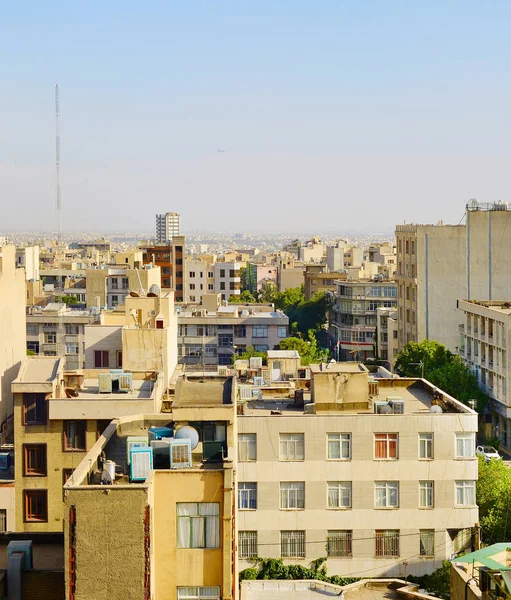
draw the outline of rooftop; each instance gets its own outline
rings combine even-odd
[[[511,301],[494,301],[472,300],[463,300],[463,301],[476,306],[480,306],[486,308],[490,308],[499,312],[506,315],[511,315]]]
[[[13,383],[43,383],[52,382],[56,377],[60,369],[63,368],[63,364],[62,359],[58,357],[36,356],[28,356],[23,362],[17,377]]]
[[[218,377],[208,375],[204,376],[191,376],[187,375],[178,378],[173,405],[174,407],[189,406],[196,406],[232,404],[232,378]]]
[[[329,373],[360,373],[367,372],[367,368],[361,363],[353,361],[347,362],[334,362],[328,363],[314,364],[310,365],[311,373],[320,373],[324,372]]]
[[[100,391],[98,378],[85,378],[82,386],[77,392],[77,399],[85,400],[102,398],[111,400],[113,396],[117,397],[121,400],[127,400],[131,399],[135,400],[146,399],[151,399],[154,386],[154,381],[146,380],[132,379],[132,390],[124,392],[114,391],[106,393]]]

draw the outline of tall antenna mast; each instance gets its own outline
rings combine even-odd
[[[59,94],[59,87],[56,83],[55,90],[55,106],[56,128],[56,201],[57,223],[57,247],[60,252],[61,240],[61,199],[60,176],[60,117]]]

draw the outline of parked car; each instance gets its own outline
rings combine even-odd
[[[487,462],[492,459],[501,460],[502,458],[498,452],[494,447],[487,445],[481,445],[476,447],[476,454],[484,456]]]

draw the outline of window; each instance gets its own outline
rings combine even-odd
[[[0,509],[0,533],[5,533],[7,530],[7,513],[6,509]]]
[[[434,529],[424,529],[420,531],[420,556],[428,556],[432,557],[436,553],[434,552],[435,546],[435,535]]]
[[[177,522],[178,520],[177,545],[178,548],[220,548],[220,532],[219,503],[177,503]]]
[[[238,485],[238,509],[242,510],[257,509],[257,483],[239,482]]]
[[[455,434],[456,436],[456,458],[471,458],[475,457],[475,433],[470,432],[470,433],[460,432]]]
[[[280,455],[279,460],[284,461],[304,461],[304,433],[280,433]]]
[[[27,350],[34,352],[35,354],[39,354],[40,349],[40,345],[39,342],[35,341],[28,341],[27,339]]]
[[[287,336],[287,327],[285,326],[278,326],[277,330],[279,339],[280,338],[286,338]]]
[[[254,347],[255,351],[260,352],[265,352],[269,349],[268,346],[269,345],[262,345],[254,344]]]
[[[44,394],[25,393],[23,396],[23,403],[24,423],[25,425],[46,424],[47,420],[47,408],[45,396]]]
[[[24,490],[24,518],[25,522],[48,522],[47,490],[41,490]]]
[[[79,352],[79,345],[76,343],[66,343],[66,355],[77,355]]]
[[[351,433],[328,433],[327,437],[328,459],[337,460],[347,460],[351,459]]]
[[[220,586],[208,586],[204,587],[177,587],[177,596],[178,600],[220,600]]]
[[[225,282],[220,282],[220,290],[224,290],[226,289],[225,284]]]
[[[195,278],[195,273],[194,271],[190,271],[189,273],[189,277],[191,278]]]
[[[117,361],[117,366],[118,368],[122,368],[122,360],[123,354],[122,356],[122,351],[118,350],[116,353]]]
[[[280,509],[305,509],[305,482],[280,482]]]
[[[208,284],[208,291],[213,291],[214,289],[214,285],[212,284]]]
[[[281,531],[281,558],[305,558],[305,531]]]
[[[352,556],[352,530],[331,530],[327,532],[327,557],[348,557]]]
[[[375,530],[375,557],[395,557],[399,556],[399,530]]]
[[[66,420],[68,421],[64,421],[64,450],[73,450],[86,451],[86,421]]]
[[[375,433],[375,459],[398,459],[398,434],[394,433]]]
[[[419,459],[433,459],[433,433],[419,433]]]
[[[95,368],[109,368],[109,352],[104,350],[94,350],[94,364]]]
[[[210,271],[207,272],[207,277],[210,278],[214,278],[214,272]]]
[[[456,481],[455,484],[456,489],[456,493],[455,504],[458,506],[475,506],[476,502],[476,490],[475,481]]]
[[[327,482],[327,508],[351,508],[352,504],[352,482]]]
[[[267,338],[268,336],[268,326],[264,325],[254,325],[252,328],[252,337],[257,338]]]
[[[47,449],[46,444],[23,444],[23,476],[47,476]]]
[[[118,279],[116,278],[112,278],[111,281],[111,289],[113,289],[117,290],[118,288]]]
[[[67,335],[79,335],[80,331],[80,329],[79,325],[66,324],[65,329],[66,336]]]
[[[238,559],[249,559],[258,557],[257,538],[257,531],[239,531],[238,546]]]
[[[246,336],[246,326],[244,325],[237,325],[239,326],[234,326],[234,336],[236,337],[240,337],[245,338]]]
[[[399,505],[399,482],[395,481],[381,481],[379,482],[375,482],[375,508],[397,508]]]
[[[55,344],[57,336],[56,333],[46,333],[44,337],[45,337],[45,342],[43,343],[50,344]]]
[[[257,450],[256,433],[239,433],[238,436],[238,461],[255,461],[257,457]]]
[[[195,290],[196,287],[195,284],[190,284],[189,286],[191,291]]]
[[[27,323],[26,330],[27,335],[30,335],[35,336],[39,334],[39,327],[37,324]]]
[[[419,508],[434,508],[434,481],[419,481]]]

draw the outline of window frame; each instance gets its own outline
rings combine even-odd
[[[279,461],[284,462],[305,462],[305,436],[303,432],[279,432]],[[302,447],[302,453],[297,452],[297,449],[301,443]],[[282,446],[284,442],[286,445],[286,451],[282,452]],[[294,453],[289,452],[289,447],[294,447]],[[283,436],[289,436],[288,439],[283,439]],[[298,436],[295,438],[291,437],[293,436]]]
[[[306,558],[306,530],[280,530],[280,558]],[[303,553],[284,552],[284,548],[286,545],[286,550],[291,547],[295,548],[299,546],[301,551],[303,547]],[[286,536],[287,540],[284,540],[284,536]]]
[[[455,432],[455,458],[458,460],[468,460],[476,458],[475,449],[476,451],[476,436],[475,432]],[[466,450],[466,446],[467,442],[470,442],[472,448],[469,448],[471,451],[470,455],[465,454]],[[462,450],[462,454],[458,454],[458,442],[463,442]]]
[[[284,482],[280,482],[279,491],[279,510],[305,510],[305,481],[286,481]],[[285,497],[285,502],[282,501]]]
[[[373,448],[374,452],[374,460],[386,460],[393,461],[399,459],[399,434],[395,432],[374,432],[374,444]],[[392,446],[395,445],[395,456],[391,456]],[[378,456],[380,450],[384,449],[385,456]],[[378,436],[385,436],[378,439]]]
[[[221,590],[220,586],[177,586],[177,600],[220,600],[221,596]],[[197,590],[195,594],[189,595],[180,594],[180,590],[189,590],[192,589]],[[214,589],[218,592],[214,595],[207,593],[201,593],[201,590],[207,590],[212,590]]]
[[[455,507],[460,508],[473,508],[477,506],[476,501],[476,480],[455,480],[455,494],[454,503]],[[469,503],[466,502],[467,496],[467,490],[471,489],[471,494],[473,502]],[[458,492],[462,489],[463,491],[463,502],[461,503],[458,502]]]
[[[257,558],[258,554],[258,532],[253,530],[240,530],[238,533],[238,559],[243,560],[249,560]],[[241,537],[245,537],[244,541]]]
[[[435,486],[433,480],[419,480],[419,508],[429,510],[434,509],[435,505]],[[431,503],[422,504],[423,497],[423,493],[426,500],[427,500],[429,495],[431,496]]]
[[[72,420],[64,420],[63,431],[63,450],[66,452],[87,452],[87,420]],[[78,430],[78,426],[83,428],[83,447],[69,445],[69,440],[70,436],[68,432],[68,428],[74,422],[76,430],[74,433],[74,439],[79,438],[81,433],[82,432]]]
[[[327,510],[348,510],[352,508],[352,481],[327,481],[326,492],[327,490],[327,495],[326,506]],[[331,491],[337,492],[337,504],[331,504]],[[344,492],[347,492],[348,501],[346,505],[342,503]]]
[[[257,482],[238,482],[238,510],[257,510]],[[242,503],[242,497],[244,501]],[[246,506],[242,505],[246,504]]]
[[[48,522],[48,489],[24,489],[23,492],[23,518],[25,523],[34,522]],[[29,512],[28,509],[30,501],[31,502],[30,498],[32,498],[32,502],[37,497],[44,499],[43,504],[42,518],[32,517],[28,516]],[[32,514],[36,514],[35,512]]]
[[[434,460],[434,436],[433,432],[421,432],[418,439],[419,449],[418,456],[419,460]],[[424,448],[424,456],[422,456],[422,448]],[[425,437],[429,435],[429,439]],[[429,447],[429,452],[427,451]]]
[[[176,505],[176,524],[177,528],[176,543],[177,549],[187,549],[191,550],[196,549],[202,550],[209,549],[217,549],[221,548],[221,538],[222,534],[220,516],[220,502],[196,502],[184,503],[178,502]],[[216,528],[216,532],[218,539],[218,545],[208,545],[207,522],[207,518],[216,518],[217,522]],[[188,535],[187,540],[189,545],[180,545],[179,526],[180,519],[186,519],[189,521],[188,528]],[[199,526],[199,531],[202,527],[203,535],[202,545],[193,545],[193,521],[199,519],[203,522]],[[184,504],[191,505],[196,505],[196,514],[192,515],[179,515],[179,506]],[[209,515],[201,514],[201,505],[217,506],[217,513]]]
[[[247,433],[243,432],[238,434],[238,462],[257,462],[257,433]],[[240,447],[240,442],[246,445],[246,451],[241,452]],[[253,442],[253,452],[254,458],[251,458],[252,454],[251,449],[252,440]],[[243,439],[239,438],[243,435]],[[242,456],[246,456],[246,458],[242,458]]]
[[[47,418],[48,409],[45,394],[37,393],[24,393],[22,402],[23,406],[23,425],[47,425],[48,416]],[[33,397],[34,404],[34,409],[37,417],[33,420],[28,421],[28,415],[31,409],[27,404],[27,400],[32,399]]]
[[[435,529],[419,529],[419,556],[427,558],[433,558],[435,555]],[[423,538],[430,537],[425,544],[423,540]],[[429,545],[429,549],[432,549],[432,552],[426,552],[427,548],[428,549],[427,545]]]
[[[400,497],[399,481],[395,480],[387,480],[383,481],[374,481],[374,508],[380,510],[382,509],[385,510],[399,509],[400,501]],[[385,490],[385,505],[378,505],[379,500],[378,493],[379,490]],[[391,493],[395,490],[396,492],[396,504],[390,504],[389,501],[391,497]]]
[[[327,530],[327,540],[326,549],[328,558],[345,558],[353,556],[353,530]],[[337,551],[333,552],[332,549],[335,545]],[[341,550],[345,548],[347,549],[345,551]],[[338,550],[340,546],[342,549]]]
[[[252,328],[252,338],[255,338],[264,339],[268,338],[268,325],[253,325]]]
[[[46,477],[48,473],[47,456],[47,444],[43,443],[25,443],[22,445],[23,453],[23,477]],[[30,468],[30,464],[35,463],[41,462],[42,467],[39,471]],[[37,452],[41,453],[41,457],[29,457],[30,452]]]
[[[395,558],[400,556],[400,529],[387,529],[385,530],[375,530],[375,558]],[[387,552],[388,549],[387,544],[391,543],[395,549],[393,552]],[[391,539],[393,536],[395,541],[391,542],[385,541]],[[378,548],[380,542],[381,546],[380,551]]]
[[[336,461],[350,461],[352,457],[352,434],[345,432],[327,432],[327,460]],[[339,458],[330,455],[330,446],[331,442],[333,444],[338,443],[339,447]],[[348,452],[348,456],[343,456],[343,447],[347,445]],[[334,439],[334,436],[338,436],[338,439]],[[346,436],[346,439],[343,439],[343,436]]]

